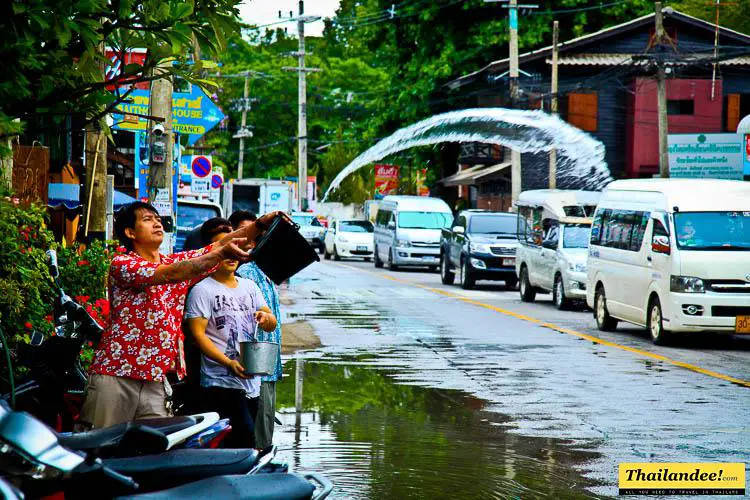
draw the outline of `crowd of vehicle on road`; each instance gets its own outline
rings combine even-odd
[[[443,285],[458,283],[465,289],[473,289],[479,280],[503,281],[508,289],[518,289],[522,302],[533,302],[538,294],[550,294],[557,309],[591,309],[599,330],[614,331],[620,321],[646,328],[655,344],[668,344],[679,333],[699,332],[750,335],[750,185],[744,182],[712,180],[616,180],[602,192],[559,190],[540,190],[521,192],[512,213],[469,209],[454,213],[441,199],[411,196],[388,196],[381,200],[374,221],[344,219],[333,221],[311,243],[320,247],[326,258],[364,258],[378,268],[426,267],[439,272]]]

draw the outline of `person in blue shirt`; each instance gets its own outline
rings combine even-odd
[[[275,419],[276,399],[276,382],[281,380],[282,376],[281,349],[281,324],[280,305],[278,291],[275,285],[254,262],[249,262],[240,266],[236,272],[238,276],[252,280],[261,291],[266,303],[277,320],[276,328],[272,332],[258,331],[258,340],[266,342],[276,342],[279,346],[275,372],[262,377],[258,404],[257,419],[255,426],[255,443],[257,448],[265,448],[272,445]],[[258,218],[253,212],[241,210],[230,215],[229,220],[234,228],[238,229],[250,224]]]

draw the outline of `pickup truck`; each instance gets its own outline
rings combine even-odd
[[[515,289],[518,280],[515,271],[515,256],[518,243],[516,234],[517,228],[517,215],[504,212],[494,212],[479,210],[466,210],[458,213],[450,229],[442,229],[440,249],[440,270],[442,284],[453,284],[457,273],[463,289],[473,289],[477,280],[489,280],[504,281],[507,287]]]

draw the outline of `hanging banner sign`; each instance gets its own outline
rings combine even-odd
[[[141,75],[119,78],[118,77],[122,72],[125,67],[132,64],[143,65],[147,55],[147,49],[134,48],[123,51],[117,51],[112,48],[107,47],[105,50],[105,56],[108,61],[105,71],[105,79],[108,81],[114,81],[114,83],[106,86],[106,90],[114,91],[116,86],[128,86],[129,82]],[[139,82],[134,85],[138,89],[148,91],[150,87],[150,82]]]
[[[375,167],[375,191],[374,195],[375,199],[378,199],[388,195],[397,194],[398,190],[399,176],[399,166],[392,165],[376,164]]]
[[[173,132],[188,135],[188,145],[192,145],[202,136],[226,117],[213,102],[199,87],[191,85],[191,91],[187,93],[174,92],[173,97]],[[113,113],[114,129],[118,130],[141,131],[146,131],[148,126],[148,120],[137,115],[149,115],[150,94],[148,90],[137,89],[128,96],[128,102],[121,103],[116,107],[117,112]]]

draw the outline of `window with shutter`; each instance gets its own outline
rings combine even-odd
[[[597,130],[598,102],[598,93],[593,92],[589,93],[572,93],[568,95],[568,101],[567,120],[570,124],[575,126],[582,130],[593,132]]]

